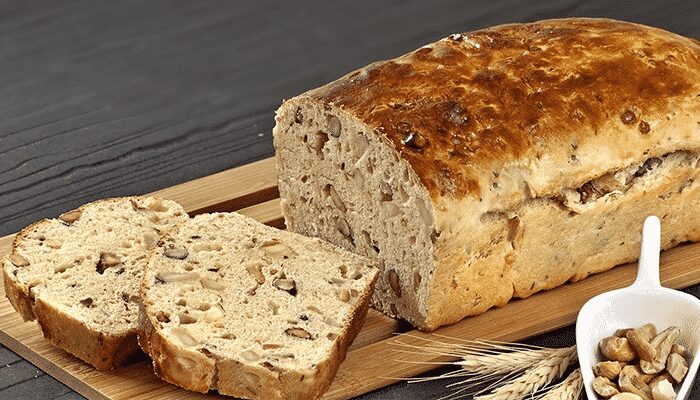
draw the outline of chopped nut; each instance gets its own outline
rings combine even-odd
[[[634,328],[626,328],[622,329],[619,329],[615,332],[614,336],[623,338],[627,338],[626,337],[627,332],[634,330]]]
[[[626,338],[622,338],[614,336],[605,339],[600,342],[599,347],[603,355],[610,361],[629,362],[636,358],[636,354]]]
[[[179,323],[182,324],[189,324],[196,323],[197,319],[193,316],[186,312],[178,314]]]
[[[595,365],[594,370],[595,375],[606,378],[611,380],[616,379],[619,375],[623,367],[622,363],[615,361],[607,361],[603,362],[600,362]]]
[[[632,124],[637,120],[637,116],[635,114],[632,110],[627,109],[621,114],[620,118],[623,123],[627,125]]]
[[[122,263],[121,259],[115,254],[110,252],[101,252],[99,260],[96,266],[96,270],[99,274],[103,274],[108,268],[118,265]]]
[[[625,375],[628,377],[640,377],[641,381],[648,384],[654,377],[656,375],[645,374],[638,365],[627,365],[623,367],[620,375]]]
[[[55,249],[60,249],[62,245],[62,244],[60,241],[51,239],[48,239],[44,241],[44,244],[49,247]]]
[[[78,220],[80,218],[82,214],[82,210],[73,210],[62,214],[57,218],[67,224],[71,224]]]
[[[169,315],[162,311],[158,311],[156,314],[156,318],[159,322],[164,323],[169,323],[170,321]]]
[[[297,107],[295,114],[295,121],[297,124],[301,124],[303,122],[304,118],[301,107]]]
[[[678,397],[671,383],[668,379],[664,379],[655,386],[653,387],[652,392],[653,400],[674,400]]]
[[[508,231],[507,239],[509,242],[513,242],[517,236],[518,230],[520,223],[520,219],[516,216],[517,217],[510,218],[507,223]]]
[[[348,289],[344,288],[342,288],[339,293],[339,297],[341,301],[346,302],[348,302],[350,299],[350,293]]]
[[[260,246],[261,250],[268,256],[274,258],[288,258],[296,255],[297,254],[292,248],[287,245],[282,243],[277,239],[271,239],[263,242]]]
[[[334,187],[331,184],[330,189],[330,196],[332,201],[336,208],[342,212],[346,212],[348,210],[347,209],[344,203],[341,199]]]
[[[680,334],[680,330],[676,327],[670,327],[656,336],[651,342],[651,346],[656,348],[657,353],[652,361],[640,360],[640,366],[643,371],[648,374],[656,374],[660,372],[665,368],[667,359],[671,351],[672,346],[677,340]]]
[[[674,344],[671,349],[671,353],[673,354],[677,354],[684,358],[688,358],[689,353],[686,347],[680,344]]]
[[[391,218],[399,215],[400,211],[398,207],[392,202],[385,202],[382,207],[385,215],[387,218]]]
[[[401,297],[401,288],[399,279],[398,275],[394,269],[389,269],[388,274],[389,283],[394,293],[397,297]]]
[[[286,291],[293,296],[296,296],[297,292],[296,285],[294,280],[290,279],[289,279],[278,278],[274,280],[272,285],[278,289]]]
[[[653,400],[650,387],[643,381],[647,379],[647,382],[651,380],[654,376],[648,376],[644,377],[637,366],[626,366],[620,373],[618,384],[621,391],[633,393],[639,396],[644,400]]]
[[[425,225],[430,227],[433,223],[432,218],[429,211],[425,201],[419,198],[415,198],[415,204],[419,215],[422,221]]]
[[[195,272],[177,273],[179,272],[159,272],[156,276],[156,280],[157,280],[163,283],[181,282],[185,281],[194,280],[199,280],[199,274]]]
[[[352,231],[347,221],[344,217],[339,217],[336,222],[336,227],[341,234],[346,237],[350,236]]]
[[[93,299],[89,297],[81,300],[80,299],[80,304],[84,306],[85,307],[89,308],[93,303]]]
[[[245,360],[249,362],[253,362],[258,360],[260,358],[258,354],[251,350],[247,350],[241,353],[241,357]]]
[[[341,124],[339,119],[335,116],[331,116],[328,121],[328,125],[329,131],[331,136],[336,138],[340,137],[341,131]]]
[[[219,291],[224,290],[227,286],[219,282],[214,279],[208,278],[201,278],[201,283],[204,288]]]
[[[685,377],[688,371],[688,366],[687,361],[683,357],[675,353],[671,353],[667,360],[666,368],[668,372],[673,379],[677,383],[681,383]]]
[[[260,261],[255,261],[246,265],[245,269],[255,280],[258,284],[262,284],[265,282],[265,278],[262,272],[262,268],[264,264]]]
[[[29,265],[30,264],[28,260],[23,256],[20,255],[16,253],[12,253],[9,257],[10,262],[17,267],[25,267]]]
[[[144,235],[144,240],[143,242],[145,247],[150,250],[154,248],[157,243],[157,238],[153,235],[148,233]]]
[[[221,306],[217,304],[213,306],[206,311],[204,316],[204,320],[208,322],[215,322],[221,320],[225,315],[225,313]]]
[[[652,339],[657,336],[657,329],[655,325],[650,323],[648,323],[637,329],[640,333],[642,333],[644,338],[648,341],[651,342]]]
[[[660,374],[656,376],[648,383],[649,387],[653,389],[658,384],[665,379],[668,379],[670,382],[673,379],[670,374],[669,375],[667,371],[665,371]]]
[[[592,387],[596,393],[605,398],[609,398],[619,393],[620,393],[618,388],[616,384],[612,382],[607,378],[600,376],[594,379],[592,383]]]
[[[620,393],[609,399],[612,400],[643,400],[642,397],[632,393]]]
[[[650,124],[647,122],[643,120],[638,124],[638,128],[639,130],[642,134],[646,134],[650,132]]]
[[[168,207],[165,206],[160,199],[157,199],[157,200],[148,205],[147,208],[155,212],[164,212],[168,211]]]
[[[165,248],[163,254],[167,257],[173,259],[183,260],[188,257],[188,252],[187,248],[183,247],[175,247],[172,243],[169,247]]]
[[[291,336],[304,339],[310,339],[312,338],[311,334],[307,331],[301,328],[289,328],[285,330],[285,333]]]
[[[657,351],[649,342],[650,339],[647,339],[645,334],[639,330],[634,329],[626,333],[626,337],[631,345],[639,356],[641,360],[652,361],[656,357]]]
[[[329,316],[325,316],[323,319],[323,322],[330,326],[335,327],[341,327],[341,325],[335,320],[333,318]]]
[[[199,341],[192,336],[188,331],[181,327],[177,327],[172,329],[171,333],[185,346],[195,346],[199,344]]]

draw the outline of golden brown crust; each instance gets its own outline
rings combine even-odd
[[[54,344],[100,370],[109,370],[126,365],[127,361],[140,350],[137,343],[135,330],[122,335],[106,335],[88,327],[84,324],[49,303],[37,298],[34,305],[34,313],[43,333],[44,337]]]
[[[590,141],[649,146],[660,139],[653,135],[655,128],[677,109],[681,100],[693,98],[696,109],[700,90],[700,43],[656,28],[607,19],[572,18],[500,26],[450,37],[393,60],[375,63],[302,96],[342,109],[389,139],[411,165],[432,196],[479,197],[486,188],[485,176],[514,160],[523,159],[560,158],[567,149]],[[592,166],[582,161],[580,167],[584,172]],[[591,179],[572,173],[572,179]]]
[[[149,317],[144,317],[142,313],[138,337],[138,342],[142,349],[151,357],[156,375],[166,381],[192,391],[205,393],[209,390],[215,375],[215,362],[202,353],[198,353],[177,347],[165,340],[154,326],[155,321],[151,321]]]
[[[7,298],[14,308],[20,315],[24,321],[32,321],[36,319],[33,309],[34,300],[29,287],[16,279],[12,273],[13,267],[10,263],[9,258],[4,261],[3,268],[3,275],[5,294]],[[46,218],[31,224],[15,235],[13,240],[10,255],[15,253],[19,243],[23,240],[26,235],[37,226],[46,223]]]
[[[36,319],[32,308],[32,299],[25,285],[20,284],[11,274],[9,267],[4,264],[3,267],[3,277],[5,294],[7,298],[16,311],[18,312],[24,321],[32,321]],[[6,259],[3,263],[10,263]]]

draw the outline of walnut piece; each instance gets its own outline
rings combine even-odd
[[[601,351],[605,358],[611,361],[629,362],[635,359],[637,355],[627,339],[614,336],[602,340],[599,345]]]
[[[592,387],[597,394],[605,398],[609,398],[620,393],[619,389],[616,384],[612,382],[607,378],[601,376],[597,376],[592,383]]]

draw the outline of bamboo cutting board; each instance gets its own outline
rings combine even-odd
[[[24,323],[15,312],[0,287],[0,342],[89,399],[211,399],[224,397],[212,394],[204,395],[189,392],[161,381],[153,374],[149,364],[144,361],[116,371],[99,372],[44,340],[36,323]],[[509,305],[440,329],[435,333],[461,339],[487,339],[507,341],[517,341],[575,323],[578,310],[590,298],[597,294],[631,284],[636,273],[635,265],[625,265],[574,284],[568,284],[553,290],[537,294],[527,299],[513,301]],[[412,377],[435,368],[430,362],[449,360],[443,357],[420,355],[408,356],[397,351],[396,341],[417,345],[429,335],[417,331],[399,332],[400,326],[397,322],[371,309],[363,329],[349,352],[325,398],[330,399],[347,399],[388,385],[402,378]],[[250,164],[159,191],[155,195],[178,201],[192,214],[215,211],[238,211],[273,226],[284,227],[280,211],[273,158]],[[700,243],[683,245],[664,253],[661,259],[661,274],[664,285],[675,288],[683,288],[700,283]],[[0,256],[8,253],[13,235],[0,238]]]

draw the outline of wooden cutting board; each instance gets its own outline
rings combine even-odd
[[[44,340],[37,325],[31,322],[24,323],[15,312],[0,287],[0,342],[89,399],[186,399],[225,398],[214,394],[203,395],[189,392],[159,380],[145,361],[116,371],[99,372]],[[578,310],[590,298],[599,293],[628,285],[634,280],[636,269],[634,265],[625,265],[574,284],[568,284],[553,290],[537,294],[527,299],[513,301],[509,305],[440,329],[435,333],[461,339],[486,339],[508,341],[518,341],[574,323]],[[418,345],[429,335],[416,331],[399,331],[401,326],[395,321],[371,309],[363,329],[349,352],[325,398],[330,399],[347,399],[388,385],[402,378],[412,377],[430,370],[436,366],[430,362],[450,360],[443,357],[399,353],[395,341]],[[236,210],[270,225],[283,227],[276,184],[273,158],[261,161],[175,186],[154,194],[180,202],[192,215],[204,212]],[[661,259],[663,283],[668,287],[683,288],[700,283],[700,243],[682,245],[664,253]],[[0,256],[10,251],[11,235],[0,239]]]

